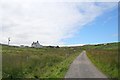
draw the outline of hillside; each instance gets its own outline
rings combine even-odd
[[[63,78],[65,75],[70,65],[73,61],[81,52],[81,51],[86,50],[87,55],[90,59],[95,65],[96,67],[110,78],[117,78],[118,76],[118,66],[120,66],[120,64],[118,64],[118,43],[107,43],[107,44],[89,45],[80,46],[70,47],[51,48],[50,47],[38,48],[23,48],[12,46],[2,45],[2,57],[3,61],[2,68],[3,73],[2,74],[3,78]]]
[[[93,45],[88,45],[83,47],[83,50],[84,48],[87,52],[87,54],[90,59],[96,66],[97,67],[110,78],[118,78],[118,68],[120,65],[118,62],[118,58],[119,60],[118,55],[119,55],[118,52],[118,44],[120,44],[120,43],[109,43],[105,44]]]

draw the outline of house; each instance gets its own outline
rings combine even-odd
[[[33,42],[31,45],[31,47],[38,48],[42,48],[43,46],[39,44],[38,40],[37,42]]]

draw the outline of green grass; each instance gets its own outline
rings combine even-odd
[[[47,79],[52,78],[63,78],[68,70],[70,65],[73,61],[80,53],[82,50],[86,50],[87,52],[87,54],[90,59],[95,65],[100,70],[110,78],[117,78],[118,76],[118,66],[120,66],[120,64],[118,64],[118,43],[110,43],[106,45],[101,44],[97,45],[86,45],[82,47],[72,47],[52,48],[39,48],[41,49],[35,48],[22,48],[6,46],[2,46],[2,63],[3,61],[2,68],[2,74],[3,78],[43,78]]]
[[[2,74],[3,78],[63,78],[65,75],[70,65],[76,57],[80,54],[81,50],[78,48],[60,48],[28,48],[11,47],[9,46],[2,46]]]
[[[104,73],[110,78],[118,78],[118,66],[120,66],[120,64],[118,64],[118,43],[110,43],[112,44],[102,45],[93,46],[89,47],[91,46],[87,47],[86,45],[86,48],[87,54],[91,61]]]

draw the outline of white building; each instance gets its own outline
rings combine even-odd
[[[38,40],[37,42],[33,42],[31,45],[31,47],[38,48],[42,48],[43,46],[39,44]]]

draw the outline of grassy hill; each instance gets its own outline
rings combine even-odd
[[[62,48],[23,48],[8,46],[3,45],[2,48],[2,59],[3,57],[2,63],[3,61],[2,68],[2,74],[3,78],[63,78],[69,67],[70,63],[80,54],[81,50],[76,48]]]
[[[120,64],[118,64],[118,58],[119,60],[118,55],[118,43],[108,43],[106,44],[92,45],[88,45],[81,48],[85,49],[87,52],[87,54],[91,61],[104,73],[110,78],[118,78],[118,66],[120,66]]]

